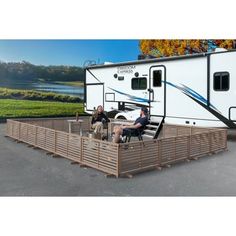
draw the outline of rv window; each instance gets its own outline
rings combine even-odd
[[[214,74],[214,84],[213,82],[214,90],[217,91],[228,91],[229,89],[229,73],[227,72],[218,72]]]
[[[162,85],[162,71],[160,70],[156,70],[154,71],[153,72],[153,87],[161,87]]]
[[[138,77],[136,78],[132,78],[132,83],[131,85],[133,90],[143,90],[147,89],[147,81],[146,77]]]

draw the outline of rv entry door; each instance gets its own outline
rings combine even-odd
[[[151,66],[149,72],[149,80],[150,78],[149,85],[149,94],[150,108],[149,108],[151,117],[152,116],[164,116],[165,114],[165,77],[166,75],[164,66]]]
[[[104,84],[102,83],[91,83],[86,85],[86,111],[93,111],[98,107],[96,106],[102,105],[104,108]]]

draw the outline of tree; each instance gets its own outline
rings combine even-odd
[[[39,78],[43,78],[47,81],[83,81],[84,79],[83,70],[81,67],[71,66],[52,66],[34,65],[29,62],[25,61],[19,62],[1,62],[0,60],[0,81],[14,80],[23,81],[27,82],[38,81]]]
[[[228,50],[232,49],[236,47],[236,40],[203,40],[199,39],[195,40],[184,40],[180,39],[182,40],[140,40],[139,46],[141,51],[144,55],[150,55],[156,57],[161,57],[176,56],[189,54],[200,53],[206,52],[213,51],[218,47],[227,49]]]

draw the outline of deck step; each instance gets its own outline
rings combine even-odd
[[[149,134],[154,136],[156,134],[156,130],[150,130],[146,129],[144,130],[145,134]]]
[[[145,138],[153,139],[153,135],[143,134],[142,137]]]
[[[153,128],[157,129],[158,127],[158,125],[149,124],[145,126],[149,128]]]

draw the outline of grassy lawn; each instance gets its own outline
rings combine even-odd
[[[53,101],[60,102],[77,103],[82,101],[81,98],[64,95],[59,94],[50,92],[41,92],[33,90],[13,89],[11,89],[0,87],[0,99],[14,99],[38,101]]]
[[[8,99],[0,99],[0,118],[26,117],[37,117],[58,116],[75,116],[75,112],[83,113],[83,104],[81,103],[68,103],[58,102],[36,101],[22,100]]]

